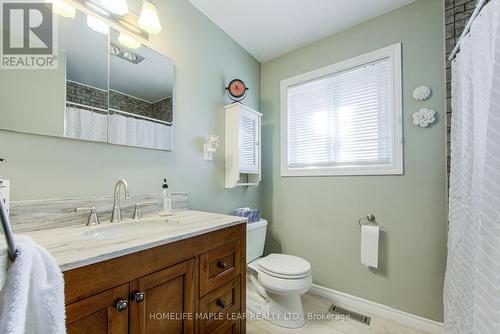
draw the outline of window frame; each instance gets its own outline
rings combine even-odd
[[[292,77],[281,81],[280,87],[281,111],[281,177],[306,176],[349,176],[372,175],[404,175],[403,138],[402,109],[403,109],[402,92],[402,76],[401,43],[397,43],[392,45],[315,70]],[[381,60],[383,59],[389,59],[391,74],[392,99],[391,104],[392,110],[391,125],[393,136],[392,145],[392,157],[391,164],[385,165],[363,165],[320,167],[288,168],[288,88],[295,85],[358,67]]]

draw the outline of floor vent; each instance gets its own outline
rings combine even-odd
[[[367,325],[370,325],[371,318],[370,317],[350,310],[334,305],[332,305],[329,310],[329,312],[340,315],[347,316],[351,319]]]

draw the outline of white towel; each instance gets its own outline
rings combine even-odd
[[[361,263],[366,266],[376,268],[378,268],[378,260],[379,240],[380,228],[377,226],[366,225],[362,225],[361,234]]]
[[[5,281],[0,293],[0,334],[66,334],[65,321],[64,292],[64,285],[63,276],[57,264],[47,250],[34,243],[32,239],[26,236],[15,235],[17,247],[20,252],[14,263],[8,265],[6,252],[4,250],[0,256],[0,276],[6,276],[0,282]]]

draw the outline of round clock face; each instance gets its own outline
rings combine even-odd
[[[243,81],[238,79],[234,79],[229,83],[228,88],[229,92],[233,97],[238,98],[244,96],[247,89]]]

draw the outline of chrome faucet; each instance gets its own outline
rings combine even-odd
[[[126,194],[124,196],[126,199],[130,197],[130,190],[127,182],[125,179],[121,179],[116,182],[114,189],[114,201],[111,218],[110,222],[120,222],[122,221],[121,217],[120,198],[120,189],[122,185]]]

